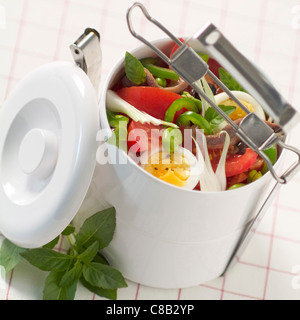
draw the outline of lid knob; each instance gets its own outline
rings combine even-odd
[[[47,178],[51,173],[56,165],[58,150],[57,138],[55,134],[48,130],[35,128],[29,131],[24,137],[21,143],[19,150],[19,164],[22,170],[25,174],[32,175],[42,180]]]

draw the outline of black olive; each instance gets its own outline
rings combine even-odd
[[[246,149],[248,147],[243,141],[239,141],[236,145],[237,149],[238,147],[238,152],[236,153],[241,154],[243,155],[244,153],[245,155]]]
[[[212,83],[208,83],[208,84],[210,87],[212,91],[213,95],[216,95],[216,88]]]
[[[190,96],[193,96],[195,98],[200,99],[199,94],[193,89],[191,89],[189,93],[192,95]]]
[[[193,89],[192,88],[189,92],[193,97],[201,100],[201,99],[198,93]],[[212,91],[213,95],[216,95],[216,87],[213,85],[215,84],[209,83],[208,84]]]

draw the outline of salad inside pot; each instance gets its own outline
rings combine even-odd
[[[268,170],[265,162],[258,154],[246,145],[236,134],[234,130],[206,101],[202,100],[196,92],[158,57],[147,57],[140,59],[126,51],[124,70],[116,84],[108,90],[106,98],[107,114],[110,126],[113,130],[113,136],[107,141],[122,149],[145,170],[156,178],[179,187],[191,190],[212,191],[222,191],[237,188],[249,184],[263,176]],[[227,87],[250,111],[255,113],[275,131],[280,131],[279,126],[270,119],[258,102],[244,90],[226,70],[215,60],[205,54],[198,53],[207,63],[210,69]],[[247,114],[206,74],[198,83],[198,88],[204,92],[213,101],[236,123],[240,122]],[[277,160],[280,150],[274,145],[264,151],[270,159],[273,165]],[[179,47],[175,44],[169,54],[170,58]]]

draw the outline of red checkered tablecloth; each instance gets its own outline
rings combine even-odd
[[[19,81],[32,69],[55,60],[73,60],[69,51],[69,44],[73,43],[86,27],[96,28],[100,32],[103,57],[102,83],[117,60],[121,58],[126,50],[130,50],[140,44],[130,34],[127,28],[125,15],[127,8],[134,2],[127,0],[0,0],[0,106],[4,102]],[[207,21],[214,22],[242,53],[257,64],[268,76],[287,99],[300,111],[300,2],[296,0],[254,0],[250,1],[230,0],[143,0],[149,12],[175,34],[182,36],[191,36]],[[192,288],[169,290],[150,288],[128,281],[128,288],[118,290],[118,299],[142,299],[169,300],[234,299],[258,300],[271,299],[300,299],[300,199],[299,195],[300,175],[297,175],[291,182],[281,188],[270,208],[260,224],[247,248],[235,265],[224,276],[204,284]],[[41,299],[46,274],[29,265],[26,261],[22,261],[16,268],[6,275],[0,266],[0,300]],[[140,33],[150,40],[163,37],[159,31],[137,16],[136,25]],[[102,299],[79,285],[75,299]],[[300,148],[300,129],[298,125],[291,134],[290,143]],[[64,250],[64,242],[58,245],[57,250]],[[0,233],[0,243],[4,239]]]

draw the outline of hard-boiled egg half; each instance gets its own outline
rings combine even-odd
[[[187,149],[182,147],[178,147],[175,152],[168,152],[161,148],[158,148],[148,153],[147,151],[141,156],[140,160],[140,164],[143,169],[157,178],[161,180],[176,186],[191,190],[195,188],[195,187],[199,181],[200,173],[200,169],[199,164],[196,157]]]
[[[249,109],[250,112],[253,112],[257,114],[257,116],[263,120],[265,120],[265,114],[263,109],[260,105],[252,96],[245,92],[239,91],[231,91],[238,100]],[[215,95],[215,101],[217,105],[221,105],[232,106],[236,107],[236,110],[228,116],[233,120],[236,120],[242,118],[246,116],[246,114],[238,105],[234,100],[229,97],[227,93],[223,92],[222,93]]]

